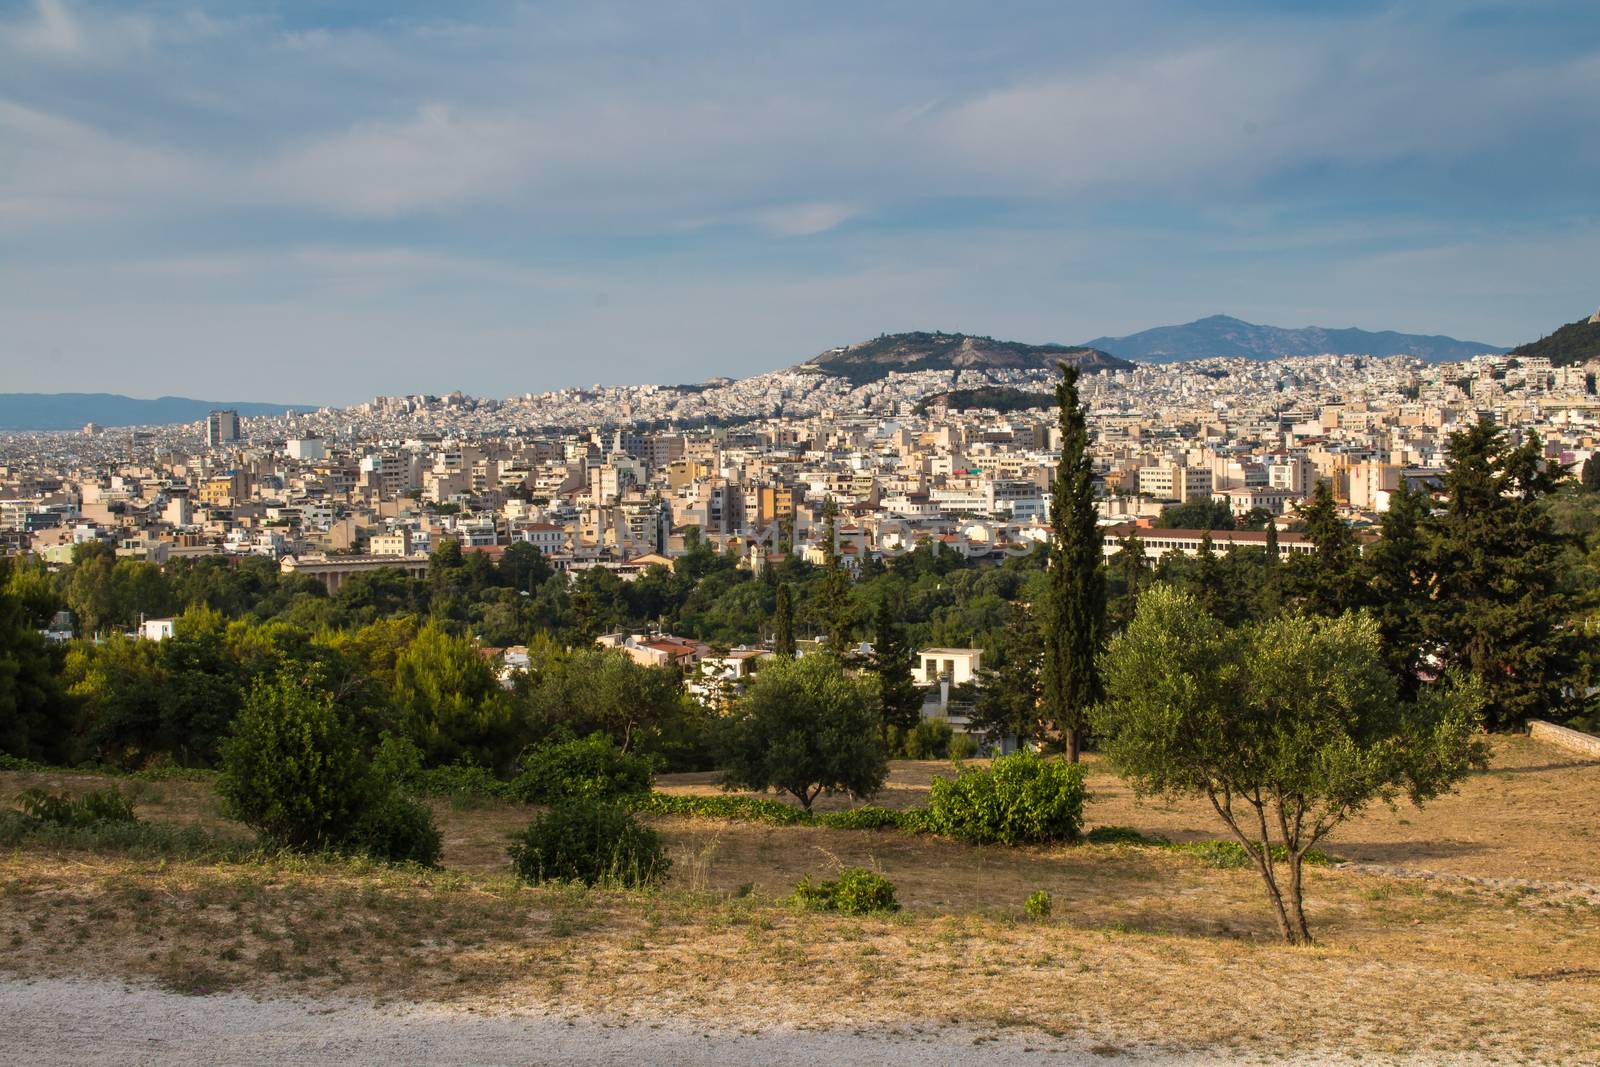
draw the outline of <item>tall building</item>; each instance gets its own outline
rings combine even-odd
[[[219,410],[210,412],[207,422],[207,447],[218,447],[224,444],[240,440],[240,419],[236,410]]]

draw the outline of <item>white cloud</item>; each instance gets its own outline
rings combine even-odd
[[[143,53],[150,49],[153,37],[151,22],[143,17],[120,14],[86,19],[79,16],[65,0],[35,0],[32,18],[0,26],[0,45],[22,54],[54,59],[78,61],[108,59],[131,53]]]
[[[782,237],[810,236],[832,230],[860,214],[860,209],[852,205],[834,202],[809,202],[784,205],[756,212],[752,217],[756,224],[771,235]]]

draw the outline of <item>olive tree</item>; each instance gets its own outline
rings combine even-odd
[[[793,795],[808,811],[818,794],[843,792],[857,798],[870,797],[883,787],[888,771],[886,751],[880,740],[876,688],[869,679],[847,675],[839,659],[830,654],[811,654],[798,659],[775,658],[758,672],[724,724],[721,741],[726,788],[773,789]]]
[[[1096,712],[1097,732],[1112,763],[1139,795],[1203,795],[1258,868],[1282,935],[1291,944],[1311,943],[1303,905],[1302,867],[1306,854],[1331,831],[1377,801],[1392,805],[1402,796],[1417,806],[1452,789],[1473,767],[1486,765],[1487,748],[1478,731],[1484,694],[1477,681],[1454,675],[1424,689],[1415,701],[1403,701],[1386,666],[1378,625],[1364,613],[1326,618],[1288,615],[1236,630],[1226,629],[1187,594],[1159,585],[1142,596],[1131,624],[1109,644],[1105,657],[1106,699]]]

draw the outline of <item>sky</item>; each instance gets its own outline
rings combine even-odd
[[[575,385],[690,382],[769,371],[880,333],[923,328],[1068,344],[1223,312],[1257,322],[1443,333],[1503,345],[1531,339],[1600,307],[1600,4],[1575,2],[1105,2],[658,3],[338,2],[0,0],[0,391],[96,391],[320,404],[420,392],[505,396]]]

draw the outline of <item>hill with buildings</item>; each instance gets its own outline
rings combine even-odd
[[[843,378],[857,385],[883,379],[893,372],[969,370],[1054,370],[1059,362],[1072,363],[1089,372],[1129,368],[1132,364],[1092,347],[1052,344],[1034,345],[956,333],[914,332],[879,336],[871,341],[830,349],[793,369]]]
[[[100,393],[0,393],[0,430],[41,431],[80,429],[90,422],[107,427],[179,424],[204,420],[211,410],[234,409],[243,417],[281,416],[288,411],[312,411],[315,407],[303,405],[211,401],[172,396],[164,396],[152,399]]]
[[[1488,353],[1504,353],[1506,348],[1476,341],[1464,341],[1441,335],[1417,335],[1386,331],[1373,332],[1354,328],[1286,328],[1255,324],[1225,315],[1215,315],[1185,324],[1157,327],[1122,337],[1099,337],[1086,344],[1126,360],[1161,363],[1220,357],[1242,357],[1264,360],[1282,357],[1333,354],[1382,356],[1411,355],[1434,363],[1461,360]]]
[[[1516,347],[1510,354],[1519,357],[1548,357],[1554,366],[1570,366],[1600,357],[1600,311],[1586,319],[1570,323],[1539,339]]]

